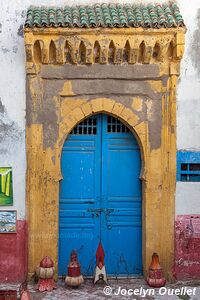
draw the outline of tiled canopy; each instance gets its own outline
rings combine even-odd
[[[32,6],[28,9],[25,23],[25,27],[33,28],[34,27],[78,27],[82,28],[103,27],[131,27],[154,28],[163,28],[180,27],[184,26],[184,22],[178,7],[175,3],[169,2],[165,4],[150,4],[146,5],[142,4],[127,4],[123,5],[119,4],[98,4],[90,6],[76,6],[68,7],[70,6],[58,7],[36,7]]]

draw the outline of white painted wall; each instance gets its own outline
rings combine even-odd
[[[179,6],[184,19],[185,23],[187,27],[186,42],[185,53],[181,65],[181,74],[178,87],[177,107],[177,147],[179,151],[181,149],[188,150],[200,151],[200,34],[197,35],[195,31],[198,30],[200,31],[200,1],[198,0],[186,1],[188,0],[178,0]]]
[[[200,183],[194,182],[187,183],[183,182],[177,182],[176,202],[176,215],[181,215],[200,214]]]
[[[177,149],[181,150],[200,151],[200,34],[197,34],[196,30],[200,31],[200,0],[194,0],[190,1],[184,0],[177,0],[187,28],[185,53],[181,65],[181,74],[178,87],[177,96]],[[176,215],[181,215],[200,214],[200,183],[188,182],[177,182],[176,189]]]
[[[14,207],[1,207],[0,209],[18,209],[18,219],[24,219],[25,215],[25,173],[26,169],[25,148],[25,63],[24,42],[20,32],[25,18],[25,13],[29,5],[63,5],[84,4],[116,2],[118,3],[131,2],[127,0],[81,0],[77,1],[69,0],[10,0],[8,1],[0,0],[0,22],[1,24],[0,31],[0,115],[0,166],[13,166],[14,198]],[[197,13],[200,8],[200,0],[177,0],[179,5],[188,29],[186,36],[186,51],[181,66],[181,75],[178,87],[178,94],[177,101],[178,105],[177,114],[177,145],[178,149],[193,150],[200,151],[200,63],[198,63],[198,48],[200,57],[200,38],[193,37],[197,28]],[[178,183],[176,197],[177,198],[176,209],[177,214],[183,213],[188,214],[194,211],[200,213],[200,211],[194,208],[200,207],[199,200],[200,197],[199,184]],[[188,194],[193,204],[190,206],[186,200]],[[7,135],[1,133],[6,126]],[[136,1],[141,2],[141,0]]]
[[[12,1],[6,2],[1,0],[0,21],[1,25],[0,40],[0,100],[2,104],[0,106],[0,166],[13,166],[13,182],[14,206],[10,207],[1,207],[0,209],[17,209],[18,219],[23,219],[25,215],[25,170],[26,166],[25,161],[25,75],[23,38],[17,34],[19,27],[23,22],[22,11],[24,9],[19,1]],[[4,126],[5,132],[1,132]]]

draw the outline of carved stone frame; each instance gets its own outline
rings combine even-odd
[[[58,253],[58,222],[59,182],[62,178],[60,167],[60,158],[64,141],[71,130],[82,120],[95,113],[107,113],[117,117],[128,126],[138,140],[142,155],[142,170],[141,174],[143,195],[143,211],[142,215],[143,223],[143,267],[145,276],[154,251],[158,253],[167,278],[173,277],[174,249],[174,201],[176,178],[176,87],[180,63],[183,54],[185,29],[143,29],[139,28],[101,29],[78,29],[47,28],[45,29],[25,29],[25,36],[27,83],[27,122],[26,131],[27,165],[26,196],[27,200],[28,236],[28,267],[29,275],[33,274],[36,266],[45,255],[51,256],[55,263],[57,271]],[[123,97],[94,95],[90,97],[78,94],[74,86],[74,81],[78,75],[70,75],[70,67],[77,74],[84,65],[91,65],[89,72],[94,65],[98,65],[99,75],[102,68],[114,68],[108,64],[112,58],[112,63],[130,72],[133,87],[136,81],[142,94],[133,95],[132,107],[128,107],[123,101]],[[154,145],[150,125],[152,115],[150,105],[160,105],[160,112],[161,127],[158,131],[160,145]],[[48,92],[46,86],[50,80],[56,88],[52,96]],[[148,98],[145,112],[142,112],[143,92]],[[66,65],[66,55],[70,50],[70,61]],[[110,59],[110,42],[114,48]],[[139,115],[140,111],[146,116],[141,119]],[[158,96],[157,100],[153,99],[154,95]],[[93,72],[89,77],[96,76]],[[112,76],[122,76],[120,73]],[[147,86],[151,88],[146,92]],[[81,76],[86,76],[84,71]],[[138,70],[143,70],[141,74]]]

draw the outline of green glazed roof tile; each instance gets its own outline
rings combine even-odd
[[[185,26],[177,4],[170,2],[163,4],[147,4],[149,5],[141,4],[97,4],[89,6],[81,6],[48,7],[38,7],[32,6],[28,9],[25,23],[25,27],[31,28],[38,27],[79,27],[83,28],[102,27],[133,27],[154,28],[181,27]]]

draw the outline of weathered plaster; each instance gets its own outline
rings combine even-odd
[[[8,3],[1,3],[1,18],[0,41],[0,60],[1,64],[0,81],[1,82],[0,87],[0,166],[11,166],[13,169],[13,189],[14,205],[9,207],[0,207],[4,210],[11,209],[17,209],[17,218],[22,221],[25,217],[25,172],[26,168],[25,157],[25,80],[25,71],[24,64],[25,60],[24,49],[24,42],[22,38],[17,35],[17,31],[23,20],[21,14],[21,3],[18,1],[12,1]]]
[[[186,35],[186,47],[184,55],[181,64],[181,73],[177,91],[177,150],[189,150],[200,151],[200,141],[199,137],[200,127],[199,117],[200,103],[200,98],[199,93],[200,87],[199,64],[199,55],[198,51],[199,45],[199,37],[198,33],[199,23],[200,0],[193,0],[189,6],[187,5],[187,1],[183,0],[179,0],[178,3],[182,12],[184,19],[188,29]]]
[[[141,176],[143,183],[143,262],[145,275],[153,252],[157,251],[161,258],[168,279],[172,276],[174,237],[173,232],[174,208],[176,144],[175,130],[170,130],[175,126],[176,118],[176,103],[175,92],[179,70],[178,66],[184,47],[184,30],[150,30],[147,35],[145,31],[135,29],[135,34],[128,29],[113,30],[107,29],[96,30],[68,29],[67,33],[61,29],[48,29],[44,32],[37,29],[32,31],[25,29],[25,43],[27,58],[27,96],[29,121],[27,125],[27,202],[30,234],[29,241],[29,273],[32,274],[39,260],[48,253],[54,259],[57,268],[58,256],[58,222],[59,182],[62,178],[60,160],[63,144],[69,133],[79,122],[93,114],[103,112],[116,116],[130,128],[135,135],[141,148],[143,166]],[[125,62],[118,56],[110,57],[108,49],[111,40],[117,41],[122,53],[127,39],[134,45],[137,56]],[[154,47],[155,40],[160,42],[162,60],[156,61],[146,52],[140,54],[138,49],[141,41],[145,41],[148,45],[149,49]],[[64,48],[66,38],[71,44],[71,54],[74,66],[65,63]],[[90,46],[98,39],[101,46],[98,64]],[[173,58],[169,57],[166,50],[171,40],[176,42]],[[87,49],[83,57],[79,45],[82,38]],[[52,52],[51,41],[55,42],[56,51]],[[169,225],[167,233],[165,229],[166,221]],[[134,105],[134,98],[138,100]],[[90,67],[86,66],[90,62]]]
[[[71,80],[72,88],[73,93],[78,96],[81,95],[107,95],[105,96],[114,95],[131,95],[149,96],[151,99],[156,100],[161,99],[161,93],[157,93],[149,86],[148,82],[143,81],[121,80],[114,80],[110,79],[102,80],[104,79],[93,80],[85,79],[87,80],[81,79],[83,80]],[[105,73],[106,71],[106,66],[105,68]]]
[[[27,269],[27,222],[24,220],[18,220],[16,226],[16,234],[4,234],[6,233],[0,235],[0,242],[1,246],[0,257],[1,264],[0,265],[0,282],[6,283],[11,282],[22,282],[26,279]]]
[[[20,130],[17,124],[13,121],[11,121],[8,115],[4,105],[2,103],[0,99],[0,144],[3,146],[5,142],[9,139],[12,139],[13,141],[17,141],[22,138],[21,137],[23,133]],[[8,151],[10,150],[8,149],[7,149]]]
[[[90,79],[88,78],[96,79],[94,78],[102,79],[117,78],[121,79],[125,78],[131,80],[135,78],[139,79],[158,78],[160,77],[158,65],[135,65],[134,68],[132,66],[126,65],[126,67],[122,66],[110,65],[106,65],[106,73],[105,70],[105,65],[100,65],[98,64],[86,66],[76,66],[67,64],[67,68],[64,66],[56,66],[42,65],[41,70],[41,78],[58,79]]]
[[[1,79],[0,92],[1,100],[7,112],[10,124],[13,122],[22,134],[19,140],[10,138],[0,145],[0,162],[1,166],[11,165],[14,171],[13,175],[14,189],[14,206],[9,208],[13,208],[18,210],[18,218],[25,219],[25,174],[26,170],[25,159],[25,103],[26,99],[25,94],[25,70],[24,66],[25,62],[24,43],[21,30],[25,17],[27,7],[34,3],[30,0],[19,1],[21,0],[9,0],[1,3],[0,46],[0,54],[1,68],[0,81]],[[200,105],[199,97],[200,85],[198,66],[196,64],[198,59],[196,50],[191,52],[192,49],[198,50],[198,40],[195,35],[198,28],[198,11],[200,4],[200,0],[192,0],[189,5],[187,0],[177,0],[182,14],[188,29],[186,35],[186,48],[181,65],[181,76],[178,83],[177,106],[177,149],[200,151],[200,141],[199,137],[200,127],[199,117]],[[78,78],[79,71],[82,67],[68,65],[68,67],[43,65],[41,71],[41,77],[46,78],[44,73],[49,68],[48,76],[55,77],[63,79],[67,77],[70,79]],[[145,67],[146,69],[143,75],[147,79],[151,78],[152,68],[157,70],[157,77],[159,77],[158,70],[158,65],[135,65],[135,72],[131,73],[131,66],[127,66],[126,70],[121,70],[115,73],[116,77],[123,78],[126,72],[129,74],[129,79],[133,79],[141,74],[140,69]],[[176,210],[186,213],[189,208],[185,199],[185,191],[187,188],[187,183],[177,184],[177,191],[176,193],[177,201]],[[192,202],[192,207],[199,208],[199,193],[198,184],[190,186],[190,190],[189,195]],[[104,66],[99,65],[95,66],[87,66],[91,71],[92,77],[95,78],[95,73],[105,76],[109,75],[108,69],[114,69],[115,65],[107,66],[107,73],[103,74]],[[88,4],[100,2],[117,2],[113,0],[68,0],[68,5],[79,4]],[[64,5],[66,1],[60,0],[52,0],[51,3],[47,0],[33,0],[35,5]],[[163,87],[167,82],[167,76],[163,75]],[[127,0],[117,0],[118,3],[131,2]],[[84,78],[87,78],[89,72],[85,72]],[[73,68],[73,78],[69,77]],[[118,113],[120,114],[121,107],[119,104]],[[3,49],[7,49],[5,54]],[[30,116],[32,120],[34,116]],[[37,134],[35,138],[37,141]]]
[[[177,97],[177,150],[200,151],[200,124],[199,120],[200,104],[200,78],[199,73],[200,69],[199,56],[199,30],[200,4],[199,0],[192,1],[188,7],[187,1],[179,0],[181,10],[188,29],[186,35],[186,47],[182,62],[181,63],[181,76],[178,84]],[[200,274],[199,255],[200,238],[198,237],[192,238],[187,247],[188,239],[183,235],[178,238],[177,232],[175,240],[176,244],[176,274],[178,279],[199,278]],[[181,223],[182,230],[185,230],[191,215],[200,213],[200,194],[199,183],[177,182],[176,191],[176,220],[175,225]]]
[[[149,132],[149,141],[151,149],[159,149],[161,145],[161,141],[162,121],[162,102],[160,101],[156,101],[156,103],[153,103],[153,100],[149,100],[148,102],[147,100],[147,117],[149,125],[148,124]],[[149,105],[151,102],[153,104],[149,107]]]
[[[25,75],[24,64],[25,60],[24,49],[24,45],[21,28],[22,28],[28,6],[33,4],[31,0],[26,0],[22,2],[19,0],[11,0],[8,2],[4,1],[1,6],[2,19],[1,24],[0,54],[1,60],[1,97],[11,120],[16,121],[23,132],[25,128],[24,114],[25,116]],[[178,149],[188,149],[199,150],[200,146],[198,136],[199,130],[198,114],[199,108],[198,93],[200,86],[198,78],[198,70],[193,67],[191,55],[191,49],[198,49],[198,41],[195,36],[195,32],[197,32],[198,14],[198,10],[200,6],[199,0],[193,0],[188,7],[188,1],[182,0],[177,0],[179,5],[188,29],[186,36],[186,49],[182,63],[181,74],[181,79],[178,85],[178,110],[177,114],[178,120],[177,136],[178,140]],[[22,164],[21,166],[18,166],[16,176],[25,177],[25,155],[24,149],[25,147],[24,140],[21,140],[19,146]],[[48,0],[34,0],[34,5],[58,5],[62,6],[64,4],[63,0],[52,0],[50,4]],[[116,2],[113,0],[98,0],[94,1],[84,0],[69,0],[68,5],[79,4],[89,4],[99,2]],[[24,182],[16,188],[16,192],[22,202],[24,202]],[[16,158],[9,156],[6,160],[10,163]],[[123,3],[128,2],[128,0],[119,0],[118,3]],[[8,49],[6,54],[1,49]],[[19,49],[15,54],[12,49]],[[2,157],[2,161],[5,161],[5,157]],[[197,56],[194,61],[198,60]],[[192,135],[190,133],[192,127]]]
[[[25,166],[24,156],[25,154],[21,148],[21,146],[24,142],[25,134],[16,122],[11,120],[9,116],[5,106],[0,99],[0,161],[1,167],[6,167],[11,166],[13,169],[13,176],[20,175],[13,182],[13,190],[14,206],[7,207],[0,207],[5,210],[10,209],[18,209],[18,219],[24,219],[25,211],[25,204],[22,197],[22,201],[18,202],[18,195],[19,193],[23,196],[25,193],[24,186],[25,178],[21,178],[20,172]],[[16,157],[19,157],[17,162]]]
[[[158,82],[154,85],[149,81],[113,80],[108,80],[97,79],[89,81],[77,79],[68,81],[60,80],[43,80],[36,77],[31,78],[26,81],[31,80],[31,89],[33,92],[32,97],[30,97],[28,88],[27,103],[27,124],[31,124],[30,120],[31,116],[34,118],[33,123],[39,123],[43,124],[43,135],[44,139],[43,143],[45,148],[52,147],[55,143],[58,135],[59,113],[58,113],[60,102],[59,98],[57,97],[58,93],[63,96],[74,96],[72,103],[77,104],[76,98],[80,99],[80,96],[88,100],[98,96],[108,97],[110,96],[114,99],[132,110],[132,100],[134,95],[144,98],[143,103],[145,106],[141,112],[134,111],[140,121],[149,121],[149,139],[152,150],[160,147],[161,141],[161,133],[162,123],[161,116],[162,106],[161,102],[162,96],[162,85]],[[37,101],[32,102],[33,96]],[[59,91],[62,86],[62,90],[60,93]],[[44,95],[42,97],[42,90]],[[118,71],[116,66],[116,71]]]
[[[194,214],[189,215],[185,214],[186,215],[180,215],[176,216],[175,225],[175,255],[174,274],[176,279],[183,279],[187,280],[196,279],[198,280],[200,275],[200,263],[199,259],[200,247],[200,215]]]
[[[200,73],[200,62],[198,58],[199,57],[200,45],[200,7],[197,11],[196,22],[197,20],[197,27],[194,32],[192,38],[192,43],[193,47],[191,49],[191,57],[192,63],[194,67],[197,71],[197,75],[198,74]]]

